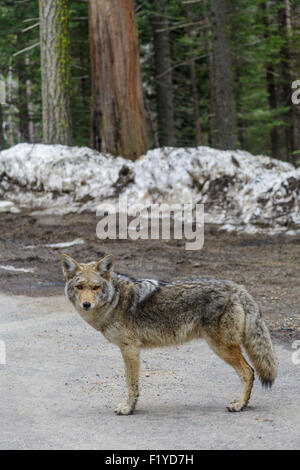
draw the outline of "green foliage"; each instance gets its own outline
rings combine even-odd
[[[284,5],[284,1],[270,0],[266,12],[266,2],[262,0],[228,0],[228,30],[231,40],[235,100],[237,109],[239,146],[253,153],[271,154],[270,131],[276,126],[279,136],[281,158],[285,159],[287,154],[286,130],[291,128],[291,108],[290,97],[286,94],[287,80],[284,69],[291,68],[295,79],[300,78],[300,22],[299,18],[300,0],[290,0],[293,28],[288,42],[294,58],[292,63],[287,62],[287,36],[280,22],[280,12]],[[171,45],[176,137],[178,146],[194,146],[196,142],[191,74],[191,59],[195,65],[203,145],[212,145],[215,131],[212,110],[212,85],[210,79],[210,59],[213,30],[210,17],[209,0],[189,4],[188,8],[182,0],[169,0],[166,13],[169,21]],[[15,129],[14,140],[16,144],[21,137],[19,131],[27,104],[24,100],[24,85],[29,79],[31,92],[32,118],[35,125],[36,142],[41,139],[42,120],[40,53],[39,47],[28,50],[25,64],[25,53],[13,56],[19,51],[37,43],[39,39],[39,27],[23,30],[38,22],[39,10],[37,0],[27,0],[17,2],[10,0],[2,0],[0,12],[0,75],[8,80],[10,59],[13,67],[12,100],[13,121]],[[75,145],[90,145],[90,74],[87,2],[71,1],[69,8],[70,27],[71,71],[71,92]],[[155,0],[135,0],[137,27],[140,50],[142,77],[147,114],[151,119],[151,136],[152,148],[157,144],[157,121],[153,40],[151,17],[155,12]],[[267,67],[272,68],[277,101],[275,109],[270,107],[266,74]],[[3,109],[6,126],[9,108],[7,104]],[[7,129],[5,135],[8,146]]]
[[[0,74],[6,79],[6,86],[8,90],[9,72],[9,64],[11,59],[13,80],[12,87],[12,104],[14,132],[13,138],[15,143],[24,140],[20,132],[21,121],[27,103],[21,97],[20,90],[24,89],[27,79],[30,83],[32,112],[32,119],[35,129],[35,141],[42,141],[42,108],[41,85],[40,48],[36,47],[16,56],[14,54],[39,42],[39,26],[26,30],[25,29],[39,22],[39,5],[37,1],[31,0],[16,3],[12,0],[2,0],[0,11]],[[90,135],[89,123],[90,105],[89,101],[90,93],[90,78],[87,8],[87,4],[83,2],[72,2],[69,12],[70,22],[71,77],[69,77],[67,63],[65,69],[66,75],[61,78],[66,86],[71,88],[71,94],[74,129],[74,145],[89,145]],[[3,106],[6,146],[9,145],[8,131],[7,127],[9,108],[8,104]],[[62,60],[68,61],[68,55],[62,51]],[[62,43],[56,46],[66,49],[70,46]],[[29,63],[25,64],[25,56],[28,56]],[[61,3],[65,6],[65,0]]]

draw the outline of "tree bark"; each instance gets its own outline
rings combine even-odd
[[[14,137],[13,116],[13,100],[12,96],[13,78],[12,57],[11,55],[9,62],[8,84],[8,91],[7,95],[8,103],[8,111],[7,115],[8,127],[8,142],[10,147],[14,145]]]
[[[284,114],[283,118],[286,123],[284,130],[285,145],[286,153],[286,158],[288,161],[292,161],[293,140],[293,118],[292,99],[291,101],[292,93],[291,84],[293,80],[291,69],[292,62],[291,47],[291,36],[292,32],[291,27],[290,8],[290,4],[289,0],[285,0],[285,1],[282,7],[278,12],[278,19],[282,30],[282,34],[285,41],[281,48],[281,73],[280,96],[283,107],[289,106],[290,110]]]
[[[91,69],[91,87],[92,91],[91,110],[91,143],[93,147],[102,152],[107,152],[116,156],[121,155],[126,158],[134,160],[145,153],[148,149],[148,138],[140,72],[138,44],[135,19],[134,0],[89,0],[89,26]]]
[[[300,106],[292,103],[292,149],[293,155],[292,159],[295,164],[298,160],[299,162],[300,148]],[[300,5],[294,1],[293,8],[293,14],[291,11],[291,4],[289,0],[285,0],[286,18],[286,24],[290,42],[291,38],[294,32],[298,32],[300,29]],[[291,81],[299,79],[299,71],[300,55],[299,51],[294,48],[290,48],[291,60]]]
[[[201,125],[199,107],[199,100],[197,84],[196,64],[194,59],[192,58],[189,59],[191,75],[192,90],[194,110],[194,121],[196,136],[196,146],[200,146],[202,142],[202,138]],[[186,4],[186,16],[189,23],[191,23],[191,18],[189,6],[190,5]],[[190,28],[188,25],[187,30],[187,34],[189,38],[192,38],[192,33]]]
[[[274,76],[274,67],[271,60],[268,60],[266,67],[266,79],[268,98],[268,103],[271,110],[277,110],[277,93]],[[275,158],[280,158],[280,150],[278,130],[277,126],[273,126],[270,131],[271,154]],[[270,27],[269,6],[267,1],[263,5],[265,16],[265,38],[268,39],[270,35]]]
[[[216,91],[216,144],[218,148],[225,149],[233,149],[237,148],[237,135],[236,114],[233,89],[232,66],[230,42],[228,35],[227,4],[226,0],[211,1],[211,8],[213,28],[213,46],[214,68],[214,75]]]
[[[69,0],[40,0],[40,31],[41,53],[42,83],[43,119],[43,142],[47,144],[59,144],[72,145],[72,125],[71,102],[71,75],[70,52],[69,21]]]
[[[33,108],[32,99],[31,84],[31,80],[27,77],[26,84],[26,95],[27,99],[28,119],[28,142],[30,143],[34,143],[35,141],[35,131],[33,119]],[[26,67],[30,67],[31,66],[30,59],[28,55],[26,55],[25,60]]]
[[[239,144],[242,149],[246,149],[245,123],[242,117],[241,118],[242,112],[241,92],[242,88],[241,79],[242,74],[241,67],[238,57],[234,62],[235,68],[235,86],[236,92],[235,97],[237,116],[237,128]]]
[[[205,49],[207,56],[207,61],[209,84],[210,95],[209,112],[209,131],[208,144],[213,147],[217,147],[216,138],[216,95],[214,74],[214,70],[213,49],[211,40],[207,32],[212,29],[210,21],[209,11],[208,0],[204,0],[204,26],[206,31],[204,38]]]
[[[156,95],[157,110],[158,124],[159,142],[161,146],[175,146],[176,141],[175,136],[174,110],[172,72],[172,65],[170,44],[169,31],[169,22],[167,16],[166,9],[168,5],[168,0],[156,0],[153,4],[153,8],[157,13],[152,15],[151,19],[153,32],[155,65]]]
[[[18,100],[17,107],[18,105],[19,126],[20,138],[21,142],[28,142],[29,138],[29,128],[28,126],[29,122],[29,118],[27,96],[26,90],[27,72],[27,68],[25,64],[23,54],[17,58],[17,62],[16,66],[18,79]],[[20,44],[20,41],[17,42]]]

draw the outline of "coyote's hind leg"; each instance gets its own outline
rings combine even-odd
[[[234,401],[227,407],[228,411],[242,411],[247,405],[250,398],[251,393],[254,379],[254,371],[243,356],[242,351],[240,345],[236,344],[230,345],[218,344],[210,342],[210,344],[213,349],[223,360],[234,368],[241,380],[244,386],[243,394],[239,401]]]

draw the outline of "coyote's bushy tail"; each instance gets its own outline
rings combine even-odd
[[[277,361],[270,335],[268,329],[263,320],[259,311],[259,309],[253,298],[247,293],[243,300],[246,316],[245,335],[243,344],[248,355],[255,368],[264,387],[271,387],[275,379],[277,372]]]

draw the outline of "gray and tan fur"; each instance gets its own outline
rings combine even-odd
[[[239,401],[234,401],[228,406],[228,411],[240,411],[245,408],[250,398],[254,377],[254,371],[243,356],[241,346],[245,349],[258,374],[263,385],[267,387],[272,385],[277,371],[277,362],[268,330],[261,317],[258,306],[244,287],[230,281],[205,278],[168,282],[146,279],[137,280],[129,276],[113,272],[114,257],[110,254],[97,262],[80,264],[68,255],[62,255],[61,259],[63,272],[66,279],[66,295],[84,320],[101,333],[112,343],[117,345],[120,349],[124,360],[128,392],[127,402],[116,409],[117,414],[127,415],[134,411],[139,393],[139,362],[140,350],[144,348],[178,345],[194,339],[203,338],[218,355],[235,369],[244,386],[243,395]]]

